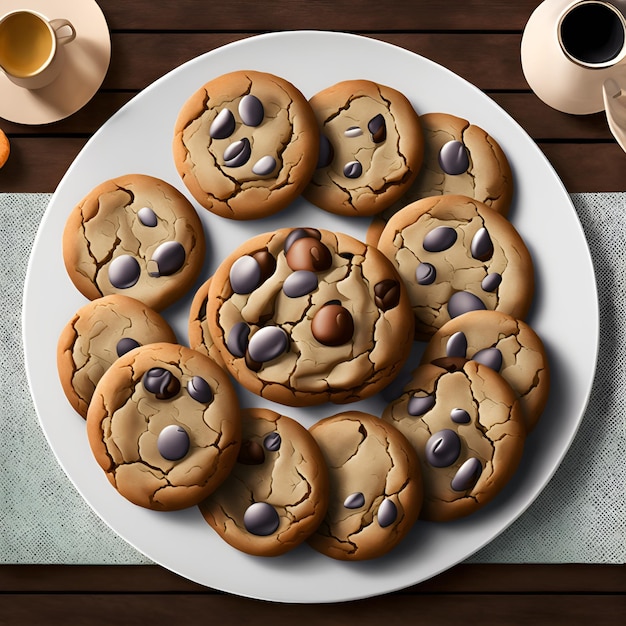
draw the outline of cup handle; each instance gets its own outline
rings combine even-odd
[[[626,93],[615,78],[609,78],[604,81],[602,89],[606,115],[609,128],[620,147],[626,152]]]
[[[57,19],[50,20],[50,24],[56,34],[58,43],[63,45],[72,42],[76,37],[76,31],[74,27],[69,20],[61,18]],[[68,28],[70,32],[66,35],[58,35],[59,31],[64,27]]]

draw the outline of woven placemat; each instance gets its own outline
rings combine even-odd
[[[590,246],[596,274],[600,303],[600,352],[597,372],[588,408],[575,440],[558,471],[536,501],[512,526],[471,558],[471,562],[518,563],[626,563],[626,351],[626,233],[624,225],[626,194],[574,194],[572,198]],[[31,246],[51,194],[0,194],[0,289],[2,294],[0,324],[0,497],[0,562],[7,564],[142,564],[151,562],[111,531],[83,500],[56,461],[41,430],[30,396],[24,367],[21,336],[22,292]]]

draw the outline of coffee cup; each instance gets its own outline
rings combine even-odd
[[[621,0],[545,0],[533,12],[524,30],[521,46],[522,69],[528,83],[537,96],[552,108],[567,113],[581,115],[605,111],[609,127],[621,147],[626,151],[626,99],[622,95],[622,85],[626,95],[626,2]]]
[[[39,89],[53,82],[59,75],[62,69],[64,57],[64,46],[74,40],[76,36],[75,28],[69,20],[60,18],[50,20],[40,13],[30,10],[15,10],[0,17],[0,68],[11,82],[27,89]]]

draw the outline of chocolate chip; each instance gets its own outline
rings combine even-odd
[[[425,447],[425,454],[427,462],[434,467],[449,467],[457,460],[461,450],[461,441],[456,432],[450,429],[443,429],[432,435],[428,440]]]
[[[468,359],[461,357],[443,357],[433,360],[431,363],[436,366],[444,369],[449,372],[457,372],[463,370],[464,366],[468,361]]]
[[[314,228],[310,228],[307,227],[303,228],[296,228],[290,231],[290,232],[285,239],[284,246],[284,252],[287,253],[295,241],[302,238],[311,237],[318,240],[321,240],[321,232]]]
[[[316,273],[306,270],[298,270],[288,276],[285,280],[282,287],[284,294],[291,298],[297,298],[312,292],[318,287],[318,279]]]
[[[262,102],[255,96],[251,94],[246,94],[240,101],[238,108],[239,114],[244,124],[251,127],[256,127],[260,125],[264,117],[264,108]]]
[[[118,357],[122,356],[131,350],[141,345],[135,340],[131,338],[123,338],[118,341],[116,348],[116,352]]]
[[[352,339],[354,332],[354,321],[350,312],[343,306],[336,304],[328,304],[319,309],[315,314],[311,322],[311,331],[315,339],[324,345],[329,346],[338,346],[346,343]]]
[[[454,423],[461,424],[469,423],[472,420],[469,414],[466,410],[459,408],[453,408],[450,414],[451,419]]]
[[[148,370],[143,377],[143,384],[145,389],[149,392],[155,395],[156,399],[164,400],[172,398],[177,395],[180,389],[180,381],[168,370],[160,367],[156,367]]]
[[[172,275],[182,268],[185,262],[186,257],[186,253],[183,245],[176,241],[171,241],[163,243],[157,247],[153,254],[151,259],[156,265],[157,270],[149,270],[149,274],[154,277],[163,276],[168,276]]]
[[[414,395],[408,400],[407,409],[410,416],[420,416],[425,414],[435,406],[435,398],[433,395],[419,396]]]
[[[148,207],[142,207],[137,213],[138,218],[142,225],[149,227],[154,227],[158,224],[158,219],[156,214],[152,208]]]
[[[286,260],[289,267],[293,270],[306,270],[316,272],[321,272],[330,268],[332,264],[332,255],[330,251],[322,242],[315,238],[311,237],[303,237],[295,240],[290,246],[286,254]]]
[[[450,336],[446,345],[446,356],[451,357],[466,357],[467,349],[467,339],[465,335],[462,331],[457,331]]]
[[[259,536],[268,536],[275,532],[279,525],[280,519],[276,510],[270,504],[262,502],[256,502],[249,506],[246,510],[244,514],[243,520],[246,530],[252,534]]]
[[[224,152],[223,157],[225,166],[231,168],[239,167],[247,163],[251,156],[251,146],[249,141],[246,137],[229,145]]]
[[[429,252],[440,252],[449,249],[457,241],[457,233],[455,229],[447,226],[439,226],[428,232],[424,238],[423,243],[423,248]]]
[[[263,363],[252,359],[247,351],[246,351],[244,359],[245,359],[245,363],[248,369],[255,372],[259,372],[263,366]]]
[[[467,171],[470,164],[468,154],[465,147],[462,142],[454,140],[443,145],[439,152],[438,161],[441,168],[446,174],[453,175],[459,175]]]
[[[181,426],[172,424],[164,428],[159,434],[157,440],[157,448],[161,456],[166,459],[172,461],[180,460],[186,456],[190,447],[190,439],[188,433]]]
[[[289,344],[289,340],[286,332],[281,328],[277,326],[268,326],[258,330],[250,339],[248,345],[248,353],[251,359],[259,363],[263,363],[275,359],[286,351]]]
[[[485,310],[486,306],[478,297],[471,293],[462,291],[454,293],[450,298],[448,304],[448,312],[451,318],[455,318],[467,312],[475,310]]]
[[[502,281],[502,276],[498,273],[494,272],[486,276],[481,283],[481,287],[484,291],[489,292],[494,292],[498,288]]]
[[[397,508],[394,502],[387,498],[384,499],[379,507],[377,515],[378,524],[383,528],[388,527],[396,521],[397,517]]]
[[[213,139],[224,139],[230,136],[234,132],[236,124],[235,119],[231,111],[227,109],[223,109],[215,118],[211,124],[209,130],[209,136]]]
[[[120,255],[112,260],[108,269],[108,277],[112,286],[118,289],[126,289],[135,285],[139,279],[141,271],[137,259],[129,255]]]
[[[250,330],[249,326],[244,322],[237,322],[231,329],[226,339],[226,347],[232,355],[238,358],[244,357],[247,349]]]
[[[492,257],[494,250],[493,243],[487,229],[483,227],[477,231],[472,240],[470,247],[470,251],[473,257],[474,258],[481,261],[486,261]]]
[[[189,381],[187,385],[187,389],[190,396],[199,403],[207,404],[211,402],[213,398],[213,392],[208,382],[203,378],[199,376],[193,376]]]
[[[260,275],[259,284],[257,287],[270,277],[271,277],[276,268],[276,260],[272,254],[267,249],[263,249],[253,253],[252,258],[256,260],[260,268]]]
[[[229,274],[230,285],[233,291],[238,294],[248,294],[254,291],[258,287],[261,282],[261,278],[262,272],[260,263],[254,257],[249,255],[245,255],[236,260],[231,266]]]
[[[355,492],[346,497],[343,504],[345,508],[351,509],[355,509],[360,508],[365,504],[365,498],[363,493],[359,492]]]
[[[361,176],[363,172],[362,165],[358,161],[354,160],[349,162],[344,165],[343,172],[344,176],[351,179],[355,179]]]
[[[263,446],[269,451],[274,452],[279,451],[282,442],[280,434],[277,432],[273,432],[269,434],[264,438]]]
[[[418,266],[416,270],[416,280],[418,284],[423,286],[432,284],[436,279],[436,271],[435,267],[431,264],[422,262]]]
[[[277,163],[275,158],[269,155],[266,155],[257,161],[252,168],[253,173],[259,176],[267,176],[272,173],[275,169]]]
[[[376,114],[368,123],[368,129],[372,136],[373,142],[377,144],[385,141],[386,137],[386,124],[384,116],[381,114]]]
[[[479,351],[472,356],[472,360],[476,361],[489,367],[498,373],[502,367],[503,359],[502,354],[500,350],[496,348],[486,348]]]
[[[398,305],[401,294],[401,287],[398,281],[394,279],[385,279],[374,285],[374,300],[377,307],[383,311],[387,311],[392,309]]]
[[[333,161],[334,155],[334,150],[332,145],[329,139],[325,135],[321,134],[320,137],[320,144],[317,164],[315,168],[320,169],[326,167]]]
[[[240,463],[246,465],[259,465],[263,463],[265,459],[265,454],[263,448],[258,442],[250,440],[244,440],[241,445],[237,460]]]
[[[353,127],[350,127],[344,131],[344,135],[349,138],[354,138],[362,135],[363,133],[362,129],[360,127],[356,126],[351,126]]]
[[[478,480],[482,471],[482,464],[477,458],[471,457],[461,465],[451,482],[451,488],[456,491],[465,491],[472,488]]]

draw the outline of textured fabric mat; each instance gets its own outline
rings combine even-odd
[[[572,198],[589,243],[595,268],[600,302],[600,352],[597,372],[589,405],[578,433],[560,468],[536,501],[512,526],[471,558],[470,562],[519,563],[626,563],[626,316],[624,304],[626,297],[626,194],[572,194]],[[111,531],[82,499],[57,462],[43,434],[32,403],[24,369],[21,335],[22,292],[31,246],[51,194],[0,194],[0,290],[2,294],[0,317],[0,521],[0,564],[139,564],[151,562]]]

